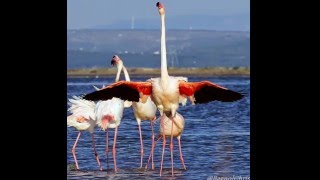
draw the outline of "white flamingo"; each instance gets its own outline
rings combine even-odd
[[[165,115],[161,117],[163,122],[163,126],[160,126],[160,131],[159,136],[154,146],[156,145],[157,141],[164,137],[171,137],[171,134],[174,138],[175,136],[178,140],[179,149],[180,155],[180,159],[184,169],[186,170],[186,168],[183,157],[182,152],[181,143],[180,139],[185,126],[185,121],[183,116],[177,112],[175,117],[173,117],[174,121],[172,121]],[[164,153],[164,149],[166,145],[166,139],[164,138],[163,141],[164,141],[163,146],[163,151],[161,164],[163,164]],[[149,157],[148,162],[146,166],[148,166],[148,164],[150,160],[150,158],[153,153],[154,149],[152,149],[150,154]],[[171,163],[173,164],[173,151],[171,151]],[[173,150],[173,144],[170,144],[170,149],[172,148]],[[172,167],[172,173],[173,171],[173,166]],[[162,171],[162,169],[159,170]]]
[[[146,102],[148,96],[151,96],[152,101],[156,104],[161,116],[164,114],[172,120],[172,117],[174,117],[179,106],[179,102],[183,102],[188,96],[192,104],[205,103],[215,100],[225,102],[232,102],[243,98],[243,94],[231,90],[208,81],[194,82],[187,82],[187,78],[170,76],[168,74],[166,53],[165,30],[165,12],[164,7],[161,3],[157,2],[156,7],[157,5],[161,20],[161,77],[157,78],[152,78],[145,82],[132,82],[120,81],[110,85],[98,91],[87,94],[82,98],[93,101],[110,99],[116,97],[126,100],[137,102]],[[171,142],[173,137],[171,136]]]
[[[102,170],[102,169],[98,155],[96,151],[96,148],[94,140],[94,128],[96,125],[94,110],[95,108],[95,104],[94,102],[81,99],[79,97],[73,96],[73,99],[69,99],[69,102],[70,108],[68,109],[72,114],[67,117],[67,124],[69,127],[73,127],[77,129],[79,131],[75,142],[72,149],[72,154],[74,158],[76,165],[76,169],[79,170],[79,168],[76,156],[75,150],[82,131],[88,130],[91,133],[93,146],[94,150],[94,154],[98,163],[100,170]]]
[[[108,158],[108,154],[109,150],[108,145],[108,128],[115,129],[114,138],[113,148],[112,150],[114,162],[114,169],[116,173],[117,171],[116,158],[116,143],[118,127],[120,125],[123,114],[123,111],[125,107],[130,107],[132,103],[129,101],[124,101],[119,98],[114,97],[110,100],[98,101],[95,108],[95,113],[96,123],[101,129],[106,131],[106,150],[107,160]],[[115,82],[118,82],[120,77],[121,69],[123,68],[118,68],[117,74],[116,75]],[[129,81],[129,76],[125,75],[126,80]],[[98,92],[100,89],[94,86],[94,87]]]
[[[150,121],[150,125],[152,133],[152,144],[151,149],[153,149],[154,145],[154,140],[153,123],[156,119],[156,113],[157,109],[155,104],[152,101],[150,97],[148,97],[145,103],[139,102],[132,102],[133,111],[138,125],[140,138],[140,151],[141,155],[140,164],[140,168],[142,168],[144,151],[143,144],[141,128],[141,121],[148,120]],[[117,75],[120,71],[122,69],[125,75],[125,77],[126,81],[130,81],[130,77],[128,72],[126,68],[123,64],[123,61],[116,55],[114,55],[111,61],[111,64],[117,66],[118,71]],[[154,168],[153,157],[153,153],[152,156],[152,171]],[[117,78],[118,79],[119,79],[118,75]]]
[[[123,114],[124,105],[124,101],[118,98],[113,98],[110,100],[97,102],[95,110],[96,120],[97,125],[103,130],[114,129],[115,129],[114,137],[113,150],[112,149],[114,164],[114,169],[116,173],[117,171],[116,158],[116,143],[118,127],[120,125]],[[106,152],[108,156],[108,131],[107,131],[106,144]]]

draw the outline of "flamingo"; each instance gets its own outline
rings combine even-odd
[[[112,154],[113,152],[114,167],[114,171],[117,172],[116,157],[116,145],[118,126],[120,125],[123,114],[124,105],[124,101],[118,98],[113,98],[110,100],[97,102],[95,110],[96,120],[97,126],[104,130],[104,131],[110,129],[108,128],[115,129],[113,147]],[[108,130],[107,132],[107,138],[106,143],[107,141],[106,149],[107,155],[108,153]]]
[[[145,120],[149,120],[152,133],[152,144],[151,149],[153,149],[154,144],[154,140],[153,123],[156,119],[156,114],[157,108],[155,104],[153,102],[150,97],[148,97],[145,103],[139,102],[132,102],[133,111],[138,125],[140,138],[140,152],[141,156],[140,161],[140,168],[142,168],[144,151],[143,147],[143,143],[141,129],[141,121]],[[123,64],[123,61],[116,55],[114,55],[111,61],[111,65],[116,65],[118,72],[122,69],[125,75],[125,77],[126,81],[130,81],[129,73],[128,72],[126,68]],[[152,170],[154,170],[153,155],[152,153]],[[119,79],[118,75],[116,79]]]
[[[72,149],[72,154],[76,164],[76,169],[79,170],[79,168],[75,152],[76,147],[81,134],[81,131],[87,130],[91,133],[93,146],[94,150],[94,154],[100,169],[101,172],[103,170],[102,169],[98,155],[96,151],[96,148],[94,140],[94,128],[96,125],[94,110],[95,108],[95,103],[91,101],[83,100],[76,96],[73,96],[73,99],[69,99],[69,102],[70,108],[68,109],[72,114],[67,117],[67,124],[69,127],[73,127],[77,129],[79,131],[75,142]]]
[[[83,96],[84,99],[93,101],[110,99],[116,97],[126,100],[145,103],[150,95],[152,101],[156,104],[161,116],[165,115],[173,121],[180,102],[185,102],[185,99],[188,97],[192,104],[207,103],[211,101],[232,102],[242,99],[244,95],[238,92],[233,91],[209,81],[191,82],[187,82],[187,78],[183,77],[179,77],[169,76],[167,66],[165,32],[165,10],[163,5],[159,2],[156,3],[161,20],[161,76],[157,78],[152,78],[144,82],[132,82],[120,81],[101,89],[101,90],[90,93]],[[173,147],[171,143],[169,147]],[[171,141],[173,137],[171,134]],[[163,126],[163,121],[161,123]]]
[[[177,112],[175,117],[174,118],[173,117],[174,121],[172,121],[165,115],[161,117],[163,122],[163,126],[160,126],[160,132],[157,141],[161,139],[163,136],[167,137],[171,137],[172,134],[172,136],[177,138],[179,147],[180,157],[181,162],[183,166],[184,170],[186,170],[186,168],[183,157],[182,152],[181,143],[180,139],[185,126],[185,121],[183,116]],[[163,142],[164,140],[163,147],[163,151],[161,163],[161,168],[163,163],[164,153],[164,149],[166,144],[166,140],[164,137]],[[148,166],[148,164],[150,160],[150,158],[153,153],[154,149],[152,149],[146,166]],[[171,151],[171,163],[173,164],[173,151]],[[174,148],[172,147],[171,146],[174,144],[170,144],[170,150]],[[162,171],[162,168],[160,170],[160,175]],[[172,173],[173,171],[173,166],[172,167]]]
[[[98,102],[97,103],[95,109],[95,117],[97,122],[96,123],[102,130],[106,131],[106,150],[107,160],[108,158],[108,150],[109,152],[108,143],[108,128],[115,129],[113,148],[112,153],[113,153],[114,165],[114,169],[116,173],[117,171],[116,158],[116,143],[118,127],[120,125],[123,114],[124,107],[125,108],[130,107],[132,103],[132,102],[128,101],[124,101],[119,98],[114,97],[110,100],[102,100]],[[117,71],[115,82],[118,82],[119,80],[122,67],[120,66]],[[128,74],[125,74],[125,77],[126,81],[130,81]],[[93,86],[96,90],[97,91],[102,90],[94,86]],[[113,63],[110,64],[114,65]]]

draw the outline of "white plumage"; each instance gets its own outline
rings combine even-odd
[[[173,137],[177,137],[181,136],[182,133],[184,129],[185,123],[184,117],[180,114],[177,112],[175,117],[173,117],[174,121],[170,120],[166,115],[164,115],[163,120],[164,125],[160,125],[160,135],[164,135],[168,137],[171,137],[171,134]]]
[[[82,99],[76,96],[73,96],[73,99],[69,99],[69,102],[70,108],[67,110],[72,113],[72,114],[67,117],[67,126],[71,126],[75,128],[79,131],[77,138],[72,149],[72,153],[76,164],[76,168],[79,169],[77,159],[75,154],[75,150],[76,146],[81,134],[81,131],[87,130],[91,133],[93,146],[94,150],[94,154],[98,163],[101,171],[102,169],[98,155],[96,151],[94,140],[94,127],[96,126],[95,115],[95,104],[94,102]]]
[[[83,122],[78,122],[79,116],[71,115],[70,114],[67,118],[67,123],[68,127],[73,127],[77,129],[79,131],[83,131],[87,130],[91,133],[95,132],[94,131],[94,128],[96,124],[96,121],[89,119],[91,120],[86,120]]]
[[[110,100],[104,101],[100,101],[96,104],[95,111],[96,119],[96,123],[100,128],[104,130],[108,128],[115,128],[119,126],[120,125],[123,114],[124,105],[124,101],[118,98],[113,98]],[[107,121],[105,125],[107,126],[105,126],[103,125],[103,121]],[[107,118],[107,116],[112,117],[114,117],[111,119]]]
[[[67,125],[70,126],[74,127],[78,130],[87,130],[91,133],[93,133],[95,125],[96,125],[95,116],[95,104],[94,102],[82,99],[76,96],[73,96],[73,99],[69,99],[69,102],[70,108],[67,110],[73,114],[67,117]],[[78,121],[81,117],[85,119],[85,121],[81,122]]]

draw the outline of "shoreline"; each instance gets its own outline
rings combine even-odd
[[[207,67],[205,68],[168,68],[168,73],[172,76],[178,76],[199,77],[223,76],[243,76],[250,77],[250,67]],[[77,69],[67,69],[67,78],[97,77],[114,77],[117,72],[116,68],[81,68]],[[141,76],[146,77],[156,77],[160,76],[160,68],[127,68],[129,75],[133,77],[137,77]]]

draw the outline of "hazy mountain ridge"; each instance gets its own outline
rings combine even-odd
[[[125,62],[128,67],[160,67],[160,29],[158,30],[67,30],[68,68],[99,67],[109,66],[111,58],[114,54],[118,54]],[[237,66],[250,66],[250,32],[246,31],[223,31],[201,30],[167,30],[166,33],[168,60],[168,65],[176,67],[201,67],[224,66],[230,67]]]
[[[250,13],[241,13],[243,14],[223,15],[202,15],[198,14],[192,15],[179,15],[175,16],[167,15],[166,18],[166,28],[170,30],[171,29],[182,29],[189,30],[187,29],[202,30],[208,30],[231,31],[250,31]],[[159,18],[134,18],[134,22],[131,17],[125,20],[120,20],[110,24],[105,25],[98,25],[91,28],[94,29],[131,29],[133,24],[133,28],[138,29],[160,29]]]

